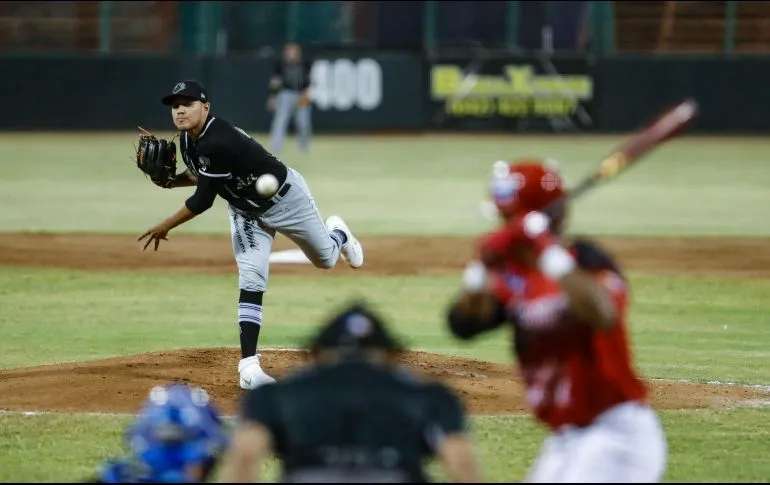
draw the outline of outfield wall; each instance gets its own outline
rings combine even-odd
[[[597,126],[601,129],[627,130],[636,127],[640,121],[651,117],[663,106],[689,96],[698,100],[701,106],[701,113],[694,127],[699,130],[713,132],[767,132],[770,127],[770,57],[748,57],[728,59],[715,59],[670,57],[662,58],[630,58],[626,57],[598,62],[593,70],[598,84],[595,110]]]
[[[520,57],[473,60],[458,58],[425,59],[414,54],[363,52],[319,55],[312,67],[315,131],[419,130],[426,129],[529,131],[623,131],[632,129],[676,101],[692,95],[701,103],[702,114],[693,129],[705,132],[764,132],[770,130],[770,89],[770,58],[623,57],[594,60],[576,57]],[[0,129],[132,129],[138,124],[156,129],[169,127],[169,115],[159,100],[178,79],[198,78],[207,85],[216,111],[248,130],[268,130],[271,115],[265,109],[272,62],[265,58],[70,57],[0,58],[0,92],[4,93],[6,116],[0,118]]]

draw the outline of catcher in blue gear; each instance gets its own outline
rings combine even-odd
[[[130,456],[124,459],[107,461],[98,480],[102,483],[173,483],[205,481],[228,442],[226,431],[216,410],[209,401],[208,395],[202,388],[191,388],[183,384],[154,387],[135,422],[126,431],[125,438],[130,450]]]

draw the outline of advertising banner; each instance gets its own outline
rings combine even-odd
[[[628,131],[636,128],[667,107],[687,97],[694,97],[701,104],[701,115],[690,130],[705,132],[767,132],[770,128],[767,107],[770,103],[770,60],[763,57],[720,58],[704,57],[614,57],[595,60],[562,57],[452,58],[427,59],[416,53],[353,51],[319,52],[312,65],[313,130],[319,133],[434,129],[524,132],[529,131]],[[0,118],[0,129],[80,130],[85,129],[135,129],[137,124],[156,130],[171,129],[170,113],[159,100],[179,79],[198,79],[208,87],[216,113],[250,131],[268,131],[273,114],[265,108],[274,61],[269,58],[236,57],[204,58],[59,56],[51,57],[0,57],[0,90],[6,93],[6,111],[14,115]]]
[[[523,58],[487,59],[478,58],[469,60],[441,60],[428,65],[430,120],[434,127],[460,129],[477,129],[552,130],[588,129],[594,126],[594,80],[586,59]]]

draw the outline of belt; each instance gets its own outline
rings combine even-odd
[[[291,183],[285,183],[278,192],[278,193],[271,198],[263,201],[248,201],[251,205],[256,206],[262,213],[266,211],[272,207],[283,197],[287,194],[291,187]]]

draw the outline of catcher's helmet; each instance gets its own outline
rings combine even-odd
[[[565,192],[561,178],[556,171],[546,166],[544,162],[538,159],[520,159],[510,163],[503,161],[495,162],[490,187],[490,194],[501,215],[506,219],[524,214],[530,211],[542,210],[550,204],[563,196]]]
[[[125,438],[132,452],[130,460],[109,463],[102,475],[103,482],[142,482],[146,481],[171,483],[180,482],[189,482],[201,477],[189,477],[185,472],[190,465],[198,465],[206,475],[227,445],[227,436],[216,410],[210,403],[207,393],[202,388],[191,388],[183,384],[174,384],[153,388],[134,424],[126,432]]]

